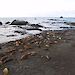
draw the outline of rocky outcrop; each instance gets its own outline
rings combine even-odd
[[[15,20],[9,25],[25,25],[29,23],[26,21]]]
[[[2,25],[2,22],[0,22],[0,25]]]

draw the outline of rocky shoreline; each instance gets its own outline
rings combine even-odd
[[[9,72],[9,75],[74,75],[75,73],[75,63],[74,65],[75,61],[75,45],[74,47],[75,43],[75,30],[65,30],[61,31],[43,31],[43,32],[39,34],[31,35],[25,38],[19,40],[13,41],[6,43],[0,44],[0,75],[4,74],[3,73],[4,68],[7,68]]]

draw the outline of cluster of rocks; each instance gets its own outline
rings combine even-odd
[[[0,65],[1,67],[0,68],[4,69],[6,67],[5,64],[9,62],[17,62],[15,61],[16,59],[18,63],[19,62],[25,61],[26,60],[37,55],[38,55],[45,64],[47,62],[52,58],[48,55],[43,55],[39,53],[43,50],[50,50],[48,49],[52,47],[51,46],[59,43],[59,41],[60,43],[63,38],[62,39],[63,34],[62,36],[63,32],[54,32],[48,31],[50,32],[46,31],[45,32],[38,34],[32,36],[32,35],[20,40],[12,41],[14,42],[9,42],[5,44],[1,44],[2,49],[1,47],[2,50],[0,50],[4,52],[0,52],[0,63],[1,61]]]
[[[38,28],[42,28],[44,27],[38,24],[31,24],[27,21],[14,20],[10,25],[16,25],[20,28],[28,30],[36,30],[43,31],[40,29]],[[25,28],[21,26],[23,26],[24,24]],[[17,32],[21,32],[19,31],[17,31]],[[29,25],[29,29],[28,27]],[[8,23],[9,23],[9,22],[8,21]],[[16,32],[16,31],[15,31],[15,32]]]
[[[0,54],[0,58],[4,63],[10,60],[10,59],[7,59],[8,57],[10,58],[9,55],[7,55],[7,54],[10,54],[11,53],[12,56],[14,54],[14,52],[17,52],[18,53],[18,50],[19,52],[24,52],[22,53],[23,54],[23,53],[26,54],[27,51],[27,54],[30,56],[31,55],[39,51],[38,50],[40,50],[41,48],[46,48],[46,49],[51,47],[51,45],[53,45],[59,43],[62,40],[62,37],[63,35],[62,36],[63,32],[62,33],[61,32],[60,33],[59,32],[47,32],[45,31],[45,32],[39,34],[36,34],[36,35],[31,35],[26,37],[26,38],[20,40],[18,40],[14,42],[9,42],[7,44],[2,44],[2,48],[4,50],[5,54],[2,55],[2,54]],[[40,48],[36,51],[35,48]],[[6,54],[7,56],[4,56]],[[6,61],[4,59],[7,59]],[[30,51],[30,50],[32,50]],[[30,52],[28,53],[28,52]],[[35,52],[33,53],[33,52]],[[29,51],[28,50],[29,50]],[[18,59],[18,58],[17,58]]]

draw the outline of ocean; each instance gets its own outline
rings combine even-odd
[[[74,22],[75,22],[75,18],[73,17],[65,18],[67,17],[62,18],[56,17],[22,17],[18,18],[16,17],[12,18],[8,17],[6,18],[0,18],[0,22],[4,23],[2,24],[4,25],[0,25],[0,43],[6,43],[4,42],[14,41],[18,39],[21,39],[27,36],[41,33],[43,31],[50,30],[54,31],[55,30],[62,30],[71,29],[75,29],[75,26],[69,25],[63,22],[69,22],[67,23]],[[30,25],[31,24],[38,24],[42,26],[43,26],[43,28],[39,27],[40,30],[41,28],[41,31],[37,30],[25,30],[28,28],[33,28],[31,26],[27,25],[17,25],[19,26],[16,25],[4,24],[9,21],[10,23],[14,20],[16,19],[17,20],[21,20],[28,21]],[[16,31],[20,32],[18,33],[14,32]],[[23,32],[25,34],[22,34]],[[21,31],[22,33],[20,33]]]

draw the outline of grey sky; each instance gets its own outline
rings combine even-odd
[[[0,10],[1,8],[0,15],[2,17],[31,17],[38,16],[36,17],[44,16],[42,17],[47,16],[51,17],[58,16],[62,16],[60,15],[65,16],[69,17],[67,16],[71,17],[69,16],[75,17],[75,0],[0,0]]]

